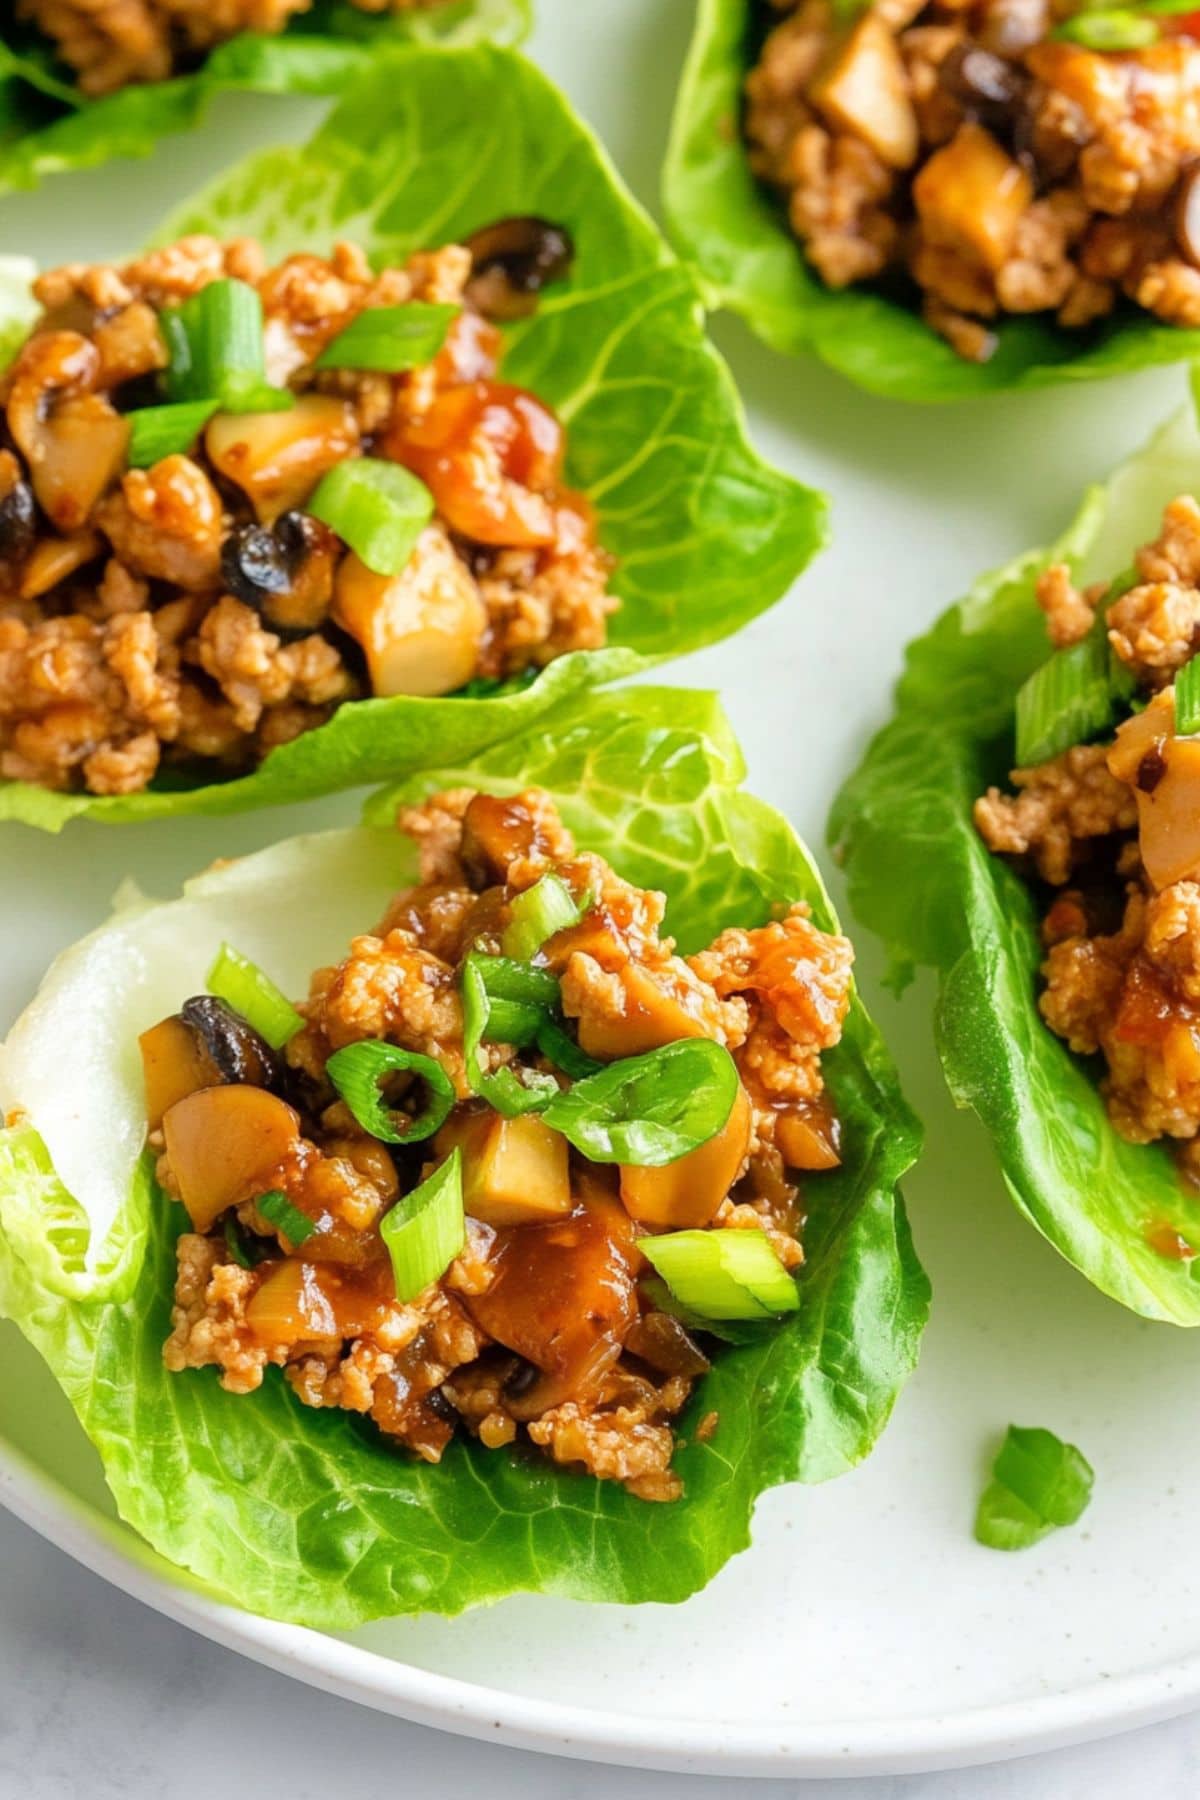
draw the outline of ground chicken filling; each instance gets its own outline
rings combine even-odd
[[[130,84],[161,80],[193,68],[211,48],[243,32],[279,33],[294,16],[308,11],[312,0],[17,0],[17,18],[28,21],[52,40],[59,55],[77,73],[81,90],[88,95],[103,95]],[[447,0],[351,0],[352,4],[367,13],[398,13],[443,4]]]
[[[852,22],[828,0],[770,0],[786,16],[770,33],[746,85],[745,127],[754,171],[785,197],[791,226],[817,274],[833,289],[876,279],[916,283],[926,321],[966,359],[985,362],[996,349],[995,323],[1007,314],[1052,314],[1060,326],[1079,329],[1108,314],[1122,296],[1171,325],[1200,326],[1200,44],[1192,34],[1200,15],[1159,18],[1160,35],[1144,49],[1102,53],[1056,36],[1077,9],[1067,0],[878,0]]]
[[[249,1395],[276,1365],[304,1404],[365,1413],[394,1444],[435,1463],[458,1430],[493,1448],[520,1443],[651,1501],[677,1498],[675,1420],[719,1348],[694,1322],[685,1326],[646,1285],[651,1271],[637,1240],[667,1232],[754,1233],[777,1275],[802,1263],[799,1173],[837,1166],[839,1129],[822,1077],[821,1054],[838,1041],[851,993],[851,945],[816,928],[801,904],[759,929],[726,929],[704,952],[682,959],[661,931],[665,897],[627,884],[599,856],[578,852],[546,796],[536,789],[505,801],[456,789],[400,817],[420,847],[420,884],[396,896],[376,931],[353,940],[345,960],[314,975],[301,1026],[278,1055],[221,1001],[201,996],[142,1037],[149,1117],[162,1187],[186,1205],[193,1226],[178,1239],[178,1275],[166,1363],[173,1372],[215,1366],[226,1390]],[[579,920],[547,938],[533,960],[560,983],[562,1025],[581,1051],[603,1066],[702,1036],[726,1047],[737,1073],[737,1095],[724,1126],[684,1158],[654,1169],[589,1162],[535,1114],[503,1116],[473,1092],[465,1070],[461,964],[468,953],[495,955],[519,896],[553,872],[579,904]],[[326,1072],[332,1054],[369,1039],[434,1057],[453,1083],[454,1101],[439,1129],[419,1144],[392,1146],[367,1133]],[[442,1274],[403,1304],[381,1226],[393,1206],[460,1151],[466,1244]],[[492,1069],[554,1070],[539,1052],[488,1044]],[[301,1243],[264,1211],[266,1196],[303,1214]],[[420,1101],[400,1088],[388,1103],[413,1110]],[[719,1434],[720,1420],[705,1413],[696,1436]]]
[[[483,229],[467,246],[451,245],[375,274],[361,251],[348,244],[269,267],[256,243],[191,237],[123,266],[69,266],[41,276],[34,289],[44,311],[0,384],[0,777],[108,795],[140,791],[168,764],[171,781],[236,776],[357,697],[452,693],[476,679],[520,677],[567,651],[597,648],[605,642],[610,561],[597,544],[588,502],[563,484],[564,430],[536,396],[496,379],[502,337],[493,320],[530,311],[543,281],[560,275],[570,260],[569,239],[546,221],[514,218]],[[257,292],[267,381],[295,399],[288,411],[216,412],[182,451],[130,467],[138,414],[164,404],[171,355],[163,319],[219,281]],[[359,456],[402,465],[428,489],[433,511],[400,575],[376,574],[333,530],[306,511],[323,476]],[[459,308],[431,362],[399,373],[314,365],[369,308],[402,309],[412,301]]]
[[[1104,628],[1116,658],[1137,684],[1133,711],[1108,742],[1079,744],[1042,765],[1013,771],[1014,794],[992,788],[975,806],[975,822],[990,851],[1013,858],[1046,895],[1042,932],[1046,952],[1040,1010],[1050,1028],[1080,1054],[1104,1056],[1102,1090],[1115,1128],[1131,1142],[1177,1139],[1182,1167],[1194,1179],[1200,1172],[1200,737],[1176,734],[1174,680],[1200,646],[1200,506],[1186,494],[1167,506],[1158,539],[1138,550],[1132,584],[1116,594],[1105,583],[1079,592],[1065,566],[1050,567],[1039,580],[1038,595],[1054,645],[1067,647]]]

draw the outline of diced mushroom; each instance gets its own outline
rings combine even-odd
[[[342,559],[335,581],[334,618],[359,643],[365,653],[374,695],[444,695],[464,685],[476,673],[487,624],[486,612],[473,578],[438,525],[429,525],[421,534],[408,565],[398,577],[375,574],[353,552]]]
[[[35,599],[50,591],[101,554],[104,546],[100,535],[93,531],[85,531],[66,538],[45,538],[36,544],[26,560],[21,573],[19,590],[22,598]]]
[[[359,443],[358,425],[350,405],[335,397],[309,393],[300,397],[293,408],[280,412],[257,414],[217,414],[205,429],[205,447],[215,468],[248,496],[261,523],[270,524],[287,511],[301,507],[326,471],[355,453]]]
[[[506,881],[509,867],[514,860],[530,858],[546,853],[551,847],[541,830],[539,814],[521,800],[477,792],[468,804],[462,822],[461,856],[470,883],[480,889]]]
[[[221,578],[227,592],[259,611],[271,627],[282,634],[307,634],[323,625],[332,600],[338,541],[329,528],[307,514],[293,511],[283,514],[272,526],[248,525],[226,537],[221,549]]]
[[[230,1085],[204,1088],[178,1101],[165,1114],[162,1122],[168,1158],[182,1200],[196,1230],[204,1233],[227,1208],[266,1190],[272,1174],[300,1141],[299,1118],[290,1106],[261,1087]]]
[[[465,292],[469,302],[488,317],[505,320],[527,316],[535,310],[542,286],[566,275],[574,255],[573,243],[567,229],[535,216],[506,218],[483,227],[466,240],[472,257],[472,275]]]
[[[282,1064],[266,1041],[244,1018],[224,1001],[212,995],[200,995],[187,1000],[181,1008],[181,1019],[196,1035],[224,1081],[271,1088],[279,1086],[284,1078]]]
[[[682,1323],[670,1314],[654,1311],[642,1315],[636,1320],[627,1337],[626,1347],[629,1352],[660,1373],[694,1378],[707,1372],[712,1365]]]
[[[969,121],[961,126],[953,139],[934,154],[914,178],[913,199],[927,242],[955,251],[995,273],[1011,255],[1018,224],[1034,195],[1029,175],[982,126]]]
[[[38,503],[57,529],[72,533],[85,523],[97,501],[119,474],[126,456],[130,427],[104,396],[93,392],[100,370],[100,354],[86,337],[67,331],[37,333],[27,341],[14,366],[7,404],[7,420],[12,436],[24,456]]]
[[[494,1341],[517,1353],[541,1372],[541,1377],[508,1404],[517,1418],[534,1418],[561,1399],[585,1395],[617,1359],[638,1311],[632,1225],[618,1204],[591,1204],[560,1220],[520,1228],[501,1234],[492,1257],[493,1279],[484,1293],[464,1298],[475,1321]]]
[[[219,1085],[225,1079],[205,1048],[203,1042],[179,1015],[171,1015],[138,1037],[142,1060],[148,1125],[151,1131],[158,1130],[167,1111],[182,1099],[203,1088]]]
[[[907,169],[916,161],[919,149],[919,131],[904,64],[895,35],[877,15],[868,11],[858,20],[808,91],[812,103],[830,124],[862,138],[891,169]]]
[[[340,1336],[333,1306],[324,1286],[324,1271],[311,1264],[289,1258],[270,1269],[246,1306],[246,1322],[261,1343],[271,1346],[290,1346],[299,1341],[329,1340]]]
[[[1108,757],[1109,770],[1117,779],[1127,781],[1136,794],[1139,822],[1139,847],[1144,868],[1154,887],[1161,889],[1176,882],[1200,877],[1200,737],[1177,737],[1174,733],[1174,710],[1172,690],[1166,690],[1120,728]]]
[[[531,1115],[508,1119],[489,1112],[468,1115],[443,1127],[434,1143],[437,1155],[446,1156],[456,1145],[463,1150],[464,1209],[469,1216],[493,1227],[522,1225],[568,1214],[572,1209],[567,1140]]]
[[[17,562],[25,558],[33,547],[36,535],[36,510],[32,488],[22,476],[19,463],[9,450],[0,450],[0,561]]]
[[[752,1111],[745,1091],[740,1085],[726,1125],[711,1140],[675,1161],[660,1167],[620,1166],[620,1196],[630,1215],[644,1225],[670,1229],[702,1228],[710,1223],[741,1171],[749,1148]]]

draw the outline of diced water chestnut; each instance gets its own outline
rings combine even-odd
[[[701,1228],[710,1223],[740,1172],[750,1144],[751,1108],[744,1088],[740,1085],[726,1125],[707,1142],[673,1162],[659,1167],[620,1166],[620,1195],[629,1214],[641,1224],[669,1229]]]

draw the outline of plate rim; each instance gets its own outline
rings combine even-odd
[[[546,1701],[437,1673],[304,1626],[281,1623],[243,1610],[173,1577],[169,1567],[129,1526],[100,1512],[0,1434],[0,1506],[110,1585],[212,1642],[310,1686],[418,1725],[526,1751],[656,1771],[761,1778],[895,1775],[971,1767],[1092,1741],[1180,1715],[1200,1702],[1200,1653],[1152,1668],[1096,1680],[1068,1691],[937,1715],[872,1723],[729,1723],[630,1714]]]

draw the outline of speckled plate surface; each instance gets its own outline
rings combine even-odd
[[[759,1506],[755,1546],[684,1607],[585,1608],[545,1599],[515,1600],[457,1621],[418,1619],[374,1625],[341,1639],[271,1624],[223,1607],[181,1581],[113,1519],[96,1461],[58,1391],[10,1326],[0,1325],[0,1500],[82,1561],[148,1603],[281,1670],[388,1711],[480,1737],[647,1766],[780,1775],[891,1771],[985,1760],[1121,1729],[1200,1702],[1200,1611],[1193,1572],[1200,1340],[1132,1318],[1091,1290],[1013,1212],[976,1123],[952,1111],[932,1051],[924,983],[896,1003],[880,991],[873,947],[861,945],[860,977],[929,1131],[929,1151],[907,1190],[914,1227],[936,1294],[922,1365],[876,1455],[856,1474],[824,1489],[776,1491]],[[1101,388],[1021,397],[933,413],[874,401],[808,364],[777,359],[724,322],[717,327],[765,454],[834,494],[836,543],[785,604],[733,642],[673,669],[673,679],[722,687],[760,793],[790,813],[816,847],[832,793],[883,714],[903,643],[983,569],[1061,527],[1085,482],[1104,473],[1182,399],[1183,375],[1163,371]],[[0,1029],[29,997],[49,956],[96,923],[124,874],[161,893],[208,860],[352,816],[352,796],[270,814],[119,829],[79,826],[56,841],[12,826],[0,834]],[[544,0],[534,51],[600,129],[635,189],[652,201],[671,91],[689,25],[690,0]],[[153,163],[63,181],[40,194],[0,203],[0,249],[55,261],[129,248],[179,193],[251,145],[302,134],[311,106],[245,101],[224,105],[202,135],[174,143]],[[1097,1470],[1096,1497],[1082,1525],[1015,1557],[982,1550],[970,1537],[974,1502],[996,1440],[1009,1421],[1048,1425],[1082,1446]]]

